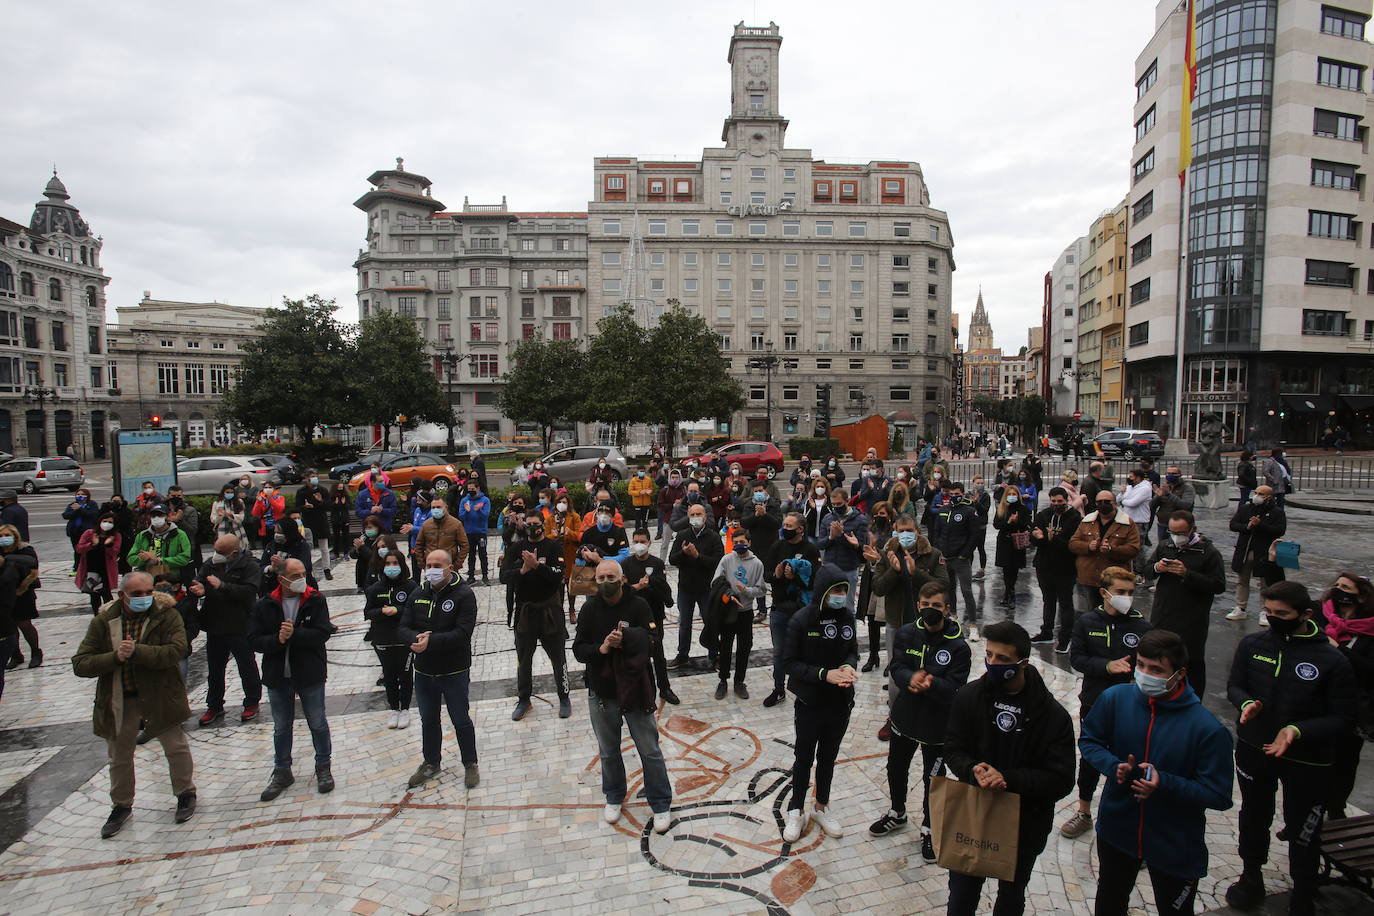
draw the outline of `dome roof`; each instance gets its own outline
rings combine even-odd
[[[78,209],[69,203],[69,195],[65,186],[55,172],[43,191],[45,199],[36,204],[30,225],[31,229],[39,233],[67,235],[76,238],[90,237],[91,233],[88,225],[81,216]]]
[[[65,200],[69,199],[69,195],[65,186],[54,170],[53,176],[47,184],[44,191],[44,195],[51,199],[58,199]]]

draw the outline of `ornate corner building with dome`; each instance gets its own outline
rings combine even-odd
[[[72,450],[84,460],[104,458],[112,405],[118,395],[118,382],[109,375],[105,320],[107,277],[99,264],[103,239],[94,235],[55,171],[26,225],[0,217],[0,451],[17,455],[54,456]]]

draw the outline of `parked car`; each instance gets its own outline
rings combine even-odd
[[[74,492],[85,483],[84,469],[74,459],[62,457],[58,458],[15,458],[0,466],[0,488],[16,489],[29,494],[45,489],[65,488]]]
[[[615,474],[616,479],[626,479],[629,475],[628,465],[624,456],[614,446],[592,445],[577,445],[556,450],[541,458],[546,472],[564,483],[585,482],[593,468],[604,459]]]
[[[282,483],[287,484],[299,483],[303,481],[303,466],[292,456],[283,454],[266,453],[256,456],[269,460],[277,467]]]
[[[1105,457],[1158,457],[1164,455],[1165,443],[1158,433],[1152,430],[1124,429],[1115,429],[1100,434],[1090,439],[1090,445],[1097,445]]]
[[[277,486],[283,482],[278,468],[268,457],[260,455],[245,456],[215,456],[187,459],[177,463],[177,481],[187,495],[219,494],[226,485],[234,485],[245,476],[249,477],[255,488],[267,483]]]
[[[761,441],[736,441],[725,443],[712,450],[689,456],[683,463],[693,462],[700,464],[711,455],[719,455],[725,459],[727,465],[739,463],[742,474],[753,477],[760,466],[766,468],[770,480],[783,470],[784,462],[783,453],[772,443]]]
[[[431,453],[403,454],[380,463],[381,470],[386,474],[393,489],[409,489],[417,483],[427,484],[436,493],[444,493],[456,482],[456,468],[441,457]],[[349,487],[357,491],[366,481],[370,468],[364,464],[364,469],[349,481]]]
[[[329,470],[329,478],[339,480],[348,480],[363,471],[368,470],[373,463],[387,461],[402,455],[402,451],[388,450],[374,450],[365,453],[355,460],[334,466]]]

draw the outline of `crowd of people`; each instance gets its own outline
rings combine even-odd
[[[932,778],[943,777],[1020,797],[1015,875],[999,883],[995,914],[1019,913],[1059,802],[1077,786],[1077,804],[1059,832],[1072,839],[1096,828],[1099,878],[1096,914],[1124,913],[1139,869],[1148,869],[1160,912],[1191,913],[1199,879],[1207,874],[1206,812],[1232,806],[1233,772],[1240,781],[1240,877],[1225,895],[1238,908],[1258,905],[1279,786],[1294,889],[1289,912],[1311,913],[1322,818],[1344,816],[1374,704],[1374,584],[1345,571],[1317,598],[1286,577],[1272,550],[1288,531],[1283,499],[1292,477],[1265,467],[1237,478],[1243,496],[1230,521],[1236,605],[1225,618],[1246,619],[1251,582],[1260,581],[1260,629],[1241,638],[1226,680],[1238,739],[1203,706],[1212,604],[1232,586],[1219,551],[1197,524],[1192,488],[1175,465],[1158,472],[1147,458],[1115,480],[1101,460],[1046,484],[1041,458],[999,459],[993,476],[958,480],[940,451],[923,444],[917,461],[891,468],[871,452],[849,480],[837,456],[803,456],[786,480],[715,458],[683,467],[657,461],[635,469],[623,492],[603,462],[586,480],[589,512],[536,461],[498,513],[476,474],[449,496],[417,487],[403,497],[374,466],[354,494],[311,475],[294,495],[243,480],[218,494],[204,528],[185,496],[146,485],[131,505],[118,496],[99,506],[82,490],[64,513],[73,545],[72,569],[95,615],[71,663],[77,676],[96,678],[94,730],[109,743],[112,807],[101,836],[115,836],[133,811],[133,748],[154,738],[162,743],[182,823],[195,813],[186,675],[192,640],[205,633],[206,692],[200,727],[224,719],[227,662],[233,657],[243,694],[240,721],[256,719],[265,686],[273,720],[274,762],[260,800],[272,801],[293,785],[292,726],[297,702],[312,738],[316,791],[335,788],[326,698],[331,611],[317,579],[349,559],[386,697],[386,727],[408,729],[413,699],[421,722],[420,764],[407,783],[414,790],[441,774],[444,710],[454,728],[467,788],[481,781],[469,696],[478,588],[501,588],[518,665],[513,722],[532,714],[536,649],[549,659],[562,719],[574,712],[566,649],[570,634],[599,754],[606,822],[618,822],[628,792],[621,737],[627,727],[640,759],[652,830],[664,834],[672,823],[672,789],[657,734],[657,703],[680,704],[671,673],[714,673],[716,701],[746,701],[755,627],[766,624],[773,657],[763,707],[794,702],[792,790],[779,826],[784,843],[797,843],[811,822],[832,838],[846,832],[830,792],[861,676],[877,671],[888,715],[877,737],[887,743],[888,807],[867,830],[880,838],[906,828],[911,763],[921,753],[921,857],[940,859],[930,811]],[[13,498],[0,491],[0,602],[6,633],[21,633],[39,566]],[[1079,732],[1032,662],[1033,645],[1052,646],[1080,674]],[[1033,567],[1044,613],[1034,634],[1012,620],[1020,570]],[[1006,618],[986,623],[972,584],[987,575],[989,526]],[[984,879],[950,869],[948,913],[974,914]],[[972,680],[972,655],[980,642],[986,669]],[[28,637],[33,664],[42,664],[36,634]],[[663,634],[676,622],[676,646]]]

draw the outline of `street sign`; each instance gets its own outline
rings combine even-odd
[[[1072,415],[1074,419],[1081,419],[1083,413],[1079,410],[1075,410]]]

